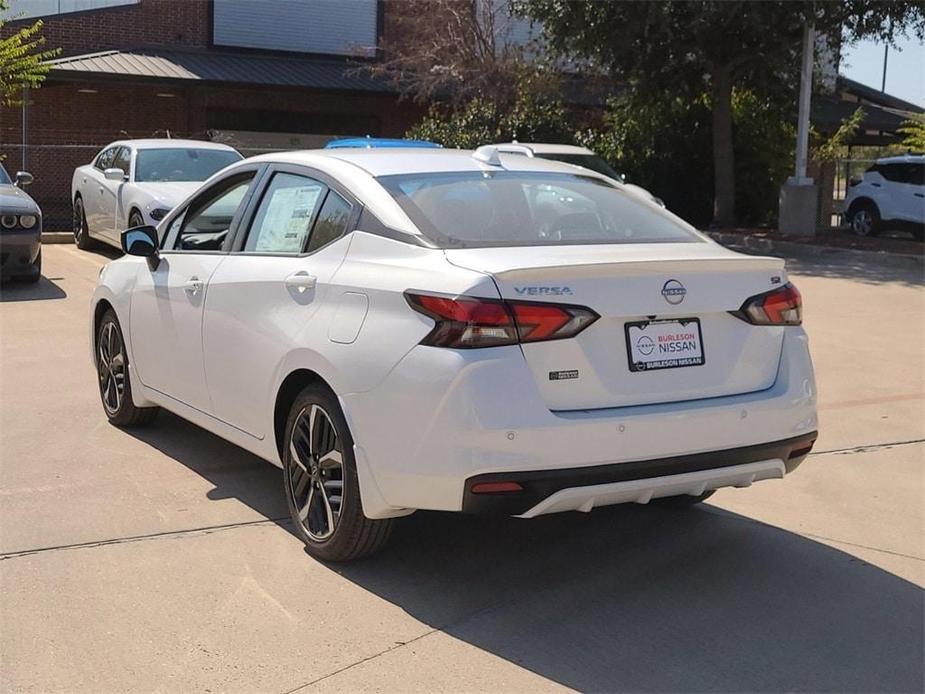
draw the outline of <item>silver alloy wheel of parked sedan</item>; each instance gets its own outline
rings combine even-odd
[[[98,349],[98,371],[103,403],[108,413],[112,415],[119,411],[124,396],[125,382],[125,364],[124,347],[120,336],[113,322],[106,322],[100,337]]]
[[[290,453],[287,467],[288,487],[294,507],[298,510],[298,520],[309,537],[316,542],[323,542],[332,536],[337,526],[342,508],[344,477],[343,460],[339,437],[331,417],[321,406],[314,404],[300,412],[292,429],[289,445]]]

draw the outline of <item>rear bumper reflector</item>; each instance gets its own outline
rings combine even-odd
[[[484,482],[474,484],[470,489],[473,494],[492,494],[516,492],[523,491],[523,486],[516,482],[497,481],[499,482]]]

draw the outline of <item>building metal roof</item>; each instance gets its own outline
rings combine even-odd
[[[840,74],[837,79],[837,89],[845,91],[863,100],[888,109],[910,113],[924,113],[925,109],[915,104],[911,103],[848,78]]]
[[[382,81],[363,73],[358,66],[344,61],[296,56],[264,55],[227,52],[222,50],[202,51],[182,51],[167,49],[152,48],[148,49],[112,50],[50,60],[52,78],[98,77],[131,80],[183,82],[194,81],[292,87],[386,93],[393,93],[394,89]]]

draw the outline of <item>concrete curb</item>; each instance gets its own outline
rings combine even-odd
[[[50,231],[52,232],[43,231],[41,238],[42,244],[67,244],[65,243],[74,244],[74,236],[72,232],[66,232]]]
[[[887,265],[912,269],[925,267],[925,256],[902,254],[883,251],[870,251],[801,243],[722,232],[707,231],[706,234],[719,243],[734,250],[751,254],[764,254],[787,258],[824,261],[846,261],[860,265],[871,264]]]

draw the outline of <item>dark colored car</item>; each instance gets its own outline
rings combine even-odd
[[[31,174],[21,171],[16,173],[15,182],[11,180],[5,169],[0,163],[0,279],[19,278],[31,282],[37,282],[41,275],[41,246],[42,216],[39,206],[22,188],[32,182],[33,178]]]

